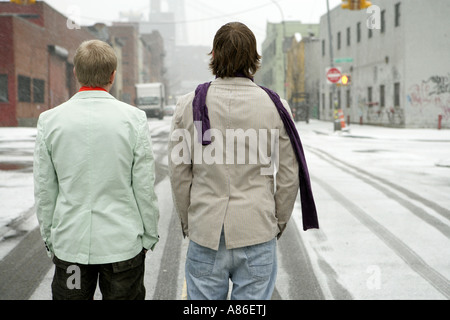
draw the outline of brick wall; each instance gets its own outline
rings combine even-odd
[[[46,93],[48,90],[48,79],[47,56],[46,38],[45,29],[24,19],[18,18],[13,18],[14,58],[15,77],[17,85],[15,87],[16,110],[16,116],[19,126],[24,126],[33,125],[35,121],[32,119],[37,119],[40,113],[48,109],[48,96]],[[30,94],[29,101],[21,101],[19,94],[18,76],[30,78]],[[44,98],[43,102],[34,100],[35,89],[32,82],[38,80],[44,81]]]
[[[123,43],[122,52],[122,72],[123,90],[122,99],[125,103],[134,104],[136,95],[135,90],[135,84],[138,78],[138,35],[137,31],[133,26],[127,25],[114,25],[109,29],[112,36],[118,38]]]
[[[93,39],[93,35],[84,29],[67,29],[67,18],[42,1],[33,5],[23,6],[7,2],[0,2],[0,39],[1,43],[0,50],[0,75],[4,74],[8,75],[8,102],[0,102],[0,126],[34,126],[40,113],[50,108],[55,107],[69,99],[77,91],[79,87],[72,73],[74,55],[77,48],[83,41]],[[29,99],[19,99],[18,77],[30,80]],[[42,89],[36,88],[33,83],[43,84],[43,98],[35,97],[36,92]],[[63,49],[54,51],[55,47]]]
[[[6,88],[1,88],[7,92],[7,97],[3,98],[8,101],[0,101],[0,126],[17,126],[16,112],[15,93],[16,79],[14,69],[14,60],[13,37],[13,17],[9,16],[0,16],[0,58],[0,74],[2,77],[6,77]]]

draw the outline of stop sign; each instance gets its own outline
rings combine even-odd
[[[332,67],[333,68],[328,68],[326,72],[326,76],[329,83],[338,83],[340,80],[341,76],[341,72],[338,68]]]

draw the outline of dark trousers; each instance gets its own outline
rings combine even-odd
[[[55,272],[52,284],[52,292],[54,300],[92,300],[97,286],[98,281],[103,300],[144,300],[145,296],[144,276],[145,266],[145,253],[143,249],[136,257],[124,261],[106,264],[86,265],[68,262],[61,260],[54,256],[53,261],[55,265]]]

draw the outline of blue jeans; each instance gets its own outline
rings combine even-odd
[[[224,235],[222,231],[220,243],[218,251],[204,247],[196,243],[191,240],[189,244],[185,268],[188,300],[223,300],[227,299],[229,288],[229,279],[233,283],[230,300],[267,300],[271,299],[275,284],[277,271],[276,240],[275,238],[267,242],[255,245],[234,249],[226,249]]]

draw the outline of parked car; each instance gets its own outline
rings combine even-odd
[[[175,106],[173,105],[166,105],[164,108],[164,115],[167,116],[171,116],[173,115],[175,110]]]

